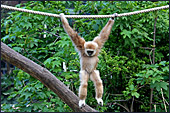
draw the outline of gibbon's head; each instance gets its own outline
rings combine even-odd
[[[98,47],[98,44],[92,41],[87,41],[89,42],[85,42],[84,46],[85,50],[85,54],[88,56],[94,56]]]

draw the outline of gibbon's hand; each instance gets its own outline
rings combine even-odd
[[[64,14],[65,13],[61,13],[59,14],[61,18],[61,15],[63,18]]]
[[[115,16],[110,19],[115,20],[115,18],[119,15],[116,13],[112,14]]]
[[[65,17],[64,13],[60,13],[60,15],[59,13],[62,23],[64,22],[68,24],[68,22],[66,18]]]

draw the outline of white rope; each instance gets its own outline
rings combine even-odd
[[[12,10],[24,12],[35,14],[54,17],[60,18],[61,17],[57,14],[47,13],[38,11],[34,11],[26,9],[18,8],[10,6],[5,5],[1,5],[1,8]],[[158,10],[167,9],[169,8],[169,5],[165,6],[164,6],[153,8],[147,9],[139,11],[129,12],[130,13],[117,14],[117,17],[127,16],[134,15],[136,14],[149,12]],[[114,15],[65,15],[66,18],[113,18],[116,16]]]

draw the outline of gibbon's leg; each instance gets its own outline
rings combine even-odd
[[[80,71],[80,81],[79,94],[79,100],[80,98],[79,103],[79,107],[83,107],[81,106],[85,105],[85,101],[87,94],[87,89],[89,76],[85,70],[81,70],[83,71]]]
[[[94,70],[94,71],[90,76],[90,78],[94,83],[96,93],[96,97],[95,97],[98,103],[99,104],[103,106],[103,102],[102,98],[103,92],[103,86],[102,81],[100,77],[99,72],[98,70]]]

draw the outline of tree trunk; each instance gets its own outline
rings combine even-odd
[[[34,62],[23,56],[10,48],[5,44],[1,42],[1,57],[8,62],[23,70],[25,72],[26,72],[43,83],[46,87],[50,88],[53,92],[57,94],[59,98],[61,98],[73,111],[80,112],[99,112],[87,105],[84,106],[86,107],[80,108],[79,108],[78,104],[79,100],[77,96],[67,87],[50,72],[46,69],[42,67]]]

